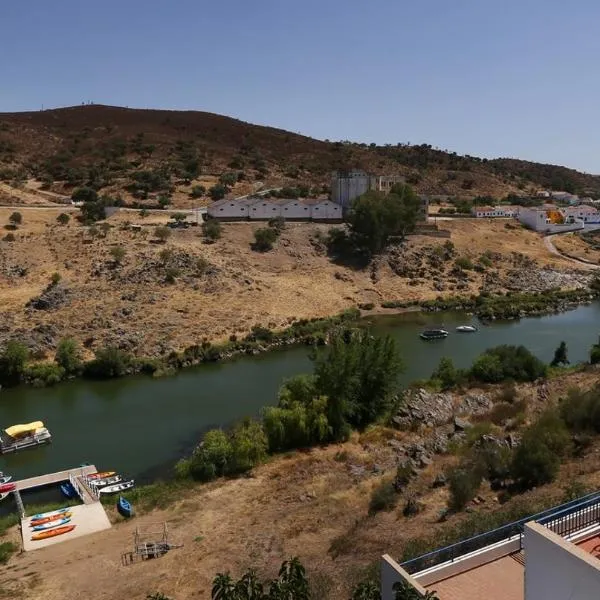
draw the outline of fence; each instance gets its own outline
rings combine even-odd
[[[410,574],[417,573],[446,562],[452,562],[458,558],[486,547],[507,540],[517,535],[521,536],[521,544],[524,525],[529,522],[534,521],[544,525],[559,535],[565,537],[592,525],[600,523],[600,491],[588,495],[508,524],[501,527],[478,535],[401,563],[402,568]]]

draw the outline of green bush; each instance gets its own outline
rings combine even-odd
[[[214,219],[210,219],[202,223],[202,233],[206,240],[213,242],[221,238],[222,234],[222,226],[220,222]]]
[[[193,198],[199,198],[203,196],[206,192],[206,188],[202,185],[194,185],[191,190],[190,195]]]
[[[98,349],[95,353],[95,358],[87,363],[84,368],[84,375],[91,378],[97,378],[101,379],[121,377],[130,371],[133,361],[131,355],[115,347],[108,347]]]
[[[70,215],[66,213],[60,213],[57,217],[57,222],[62,225],[65,225],[69,223],[70,219]]]
[[[65,370],[57,364],[53,363],[38,363],[26,366],[24,373],[24,378],[26,382],[38,387],[50,386],[59,383],[63,378],[65,374]]]
[[[576,388],[570,389],[567,394],[567,398],[561,399],[559,407],[561,416],[567,427],[574,432],[587,432],[592,431],[600,434],[600,384],[596,384],[592,389],[586,391]]]
[[[71,196],[72,200],[78,202],[89,202],[93,203],[98,201],[98,193],[93,188],[87,187],[79,187],[74,190]]]
[[[440,381],[442,390],[448,390],[454,387],[464,379],[464,373],[455,367],[451,358],[443,357],[435,371],[431,374],[431,379]]]
[[[79,373],[82,367],[82,362],[80,352],[76,341],[72,338],[64,338],[58,344],[55,356],[55,362],[64,370],[67,375],[70,375]]]
[[[448,503],[449,508],[454,512],[458,512],[464,509],[469,502],[477,495],[480,487],[482,478],[479,470],[472,465],[466,465],[457,468],[451,471],[448,477],[450,497]]]
[[[160,242],[165,243],[167,240],[171,235],[171,231],[168,227],[164,226],[159,226],[155,228],[154,233],[155,236]]]
[[[267,227],[268,228],[259,228],[254,233],[255,240],[252,246],[253,249],[257,251],[264,252],[271,250],[279,235],[278,231],[276,229]]]
[[[228,473],[243,473],[248,471],[265,460],[267,454],[268,442],[262,425],[258,422],[248,418],[235,426],[230,437],[231,441],[232,455],[231,462],[228,469]]]
[[[220,183],[211,187],[208,191],[209,195],[213,201],[217,201],[224,198],[228,190],[227,187]]]
[[[29,351],[27,347],[21,343],[10,339],[6,344],[5,348],[0,354],[0,385],[7,386],[16,385],[22,381],[25,369],[26,362],[29,357]]]
[[[532,381],[547,376],[547,366],[523,346],[502,345],[487,350],[475,360],[470,371],[470,376],[477,381],[488,383],[499,383],[508,379],[521,382]]]
[[[373,515],[381,511],[390,511],[396,506],[398,499],[398,495],[389,479],[383,479],[372,491],[369,503],[369,514]]]
[[[466,270],[471,270],[475,267],[474,266],[471,260],[467,257],[458,257],[455,261],[455,265],[460,268]]]

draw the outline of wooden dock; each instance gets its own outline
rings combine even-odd
[[[71,475],[76,478],[88,476],[98,471],[94,465],[83,466],[71,469],[15,481],[16,489],[20,492],[50,485],[64,483],[65,481],[69,481]]]

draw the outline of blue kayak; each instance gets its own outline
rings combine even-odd
[[[51,516],[60,514],[64,514],[70,510],[67,506],[66,508],[63,508],[52,511],[50,511],[43,513],[39,513],[32,516],[29,518],[33,521],[45,518]]]
[[[53,521],[41,525],[35,526],[31,528],[33,532],[43,531],[55,528],[70,523],[71,519],[70,517],[66,518],[60,519]]]
[[[68,483],[61,484],[60,488],[63,495],[67,497],[67,498],[71,498],[75,497],[76,493],[76,492],[71,483],[67,482]]]
[[[127,501],[124,497],[120,496],[117,502],[117,509],[121,515],[127,518],[133,516],[133,508],[129,501]]]

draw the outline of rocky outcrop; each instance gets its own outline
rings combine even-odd
[[[55,310],[67,304],[70,299],[71,292],[66,285],[62,283],[51,284],[43,291],[41,295],[30,300],[26,305],[27,308],[37,310],[45,310],[43,311]]]

